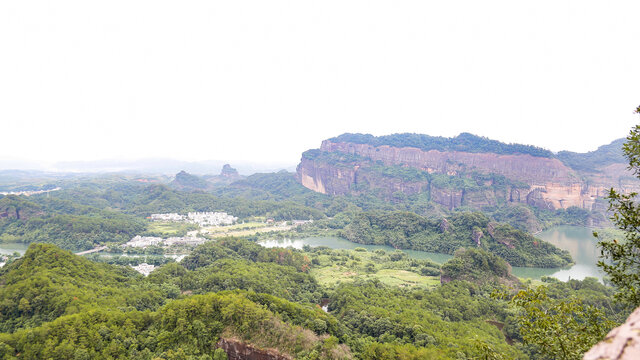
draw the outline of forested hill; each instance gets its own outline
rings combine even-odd
[[[568,151],[560,151],[556,156],[567,165],[577,170],[586,171],[593,171],[593,167],[601,167],[613,164],[621,163],[626,164],[627,161],[623,155],[622,149],[625,139],[621,138],[614,141],[609,144],[601,146],[596,150],[585,153],[579,153]]]
[[[94,307],[120,307],[141,310],[155,308],[165,301],[159,287],[142,283],[142,277],[131,269],[93,262],[49,244],[32,244],[21,258],[0,269],[0,332],[9,332],[17,329],[36,326],[64,315],[72,314]]]
[[[446,151],[459,151],[475,153],[518,154],[526,154],[534,156],[550,158],[554,156],[551,151],[538,147],[530,145],[514,144],[508,144],[495,140],[467,133],[462,133],[455,137],[449,138],[437,136],[431,136],[423,134],[408,133],[394,134],[376,137],[369,134],[346,133],[328,140],[332,142],[340,142],[360,144],[368,144],[376,147],[385,145],[393,147],[412,147],[427,151],[431,150]]]
[[[376,147],[384,145],[394,147],[411,147],[426,151],[435,150],[444,152],[451,151],[457,151],[475,153],[490,153],[504,155],[518,154],[549,158],[556,158],[560,160],[566,165],[576,170],[587,170],[616,163],[626,163],[622,150],[622,145],[626,139],[621,138],[600,147],[596,150],[584,153],[580,153],[569,151],[561,151],[556,154],[546,149],[536,146],[502,142],[464,132],[451,138],[421,134],[409,133],[394,134],[377,137],[369,134],[351,133],[346,133],[327,140],[331,142],[339,143],[367,144]]]

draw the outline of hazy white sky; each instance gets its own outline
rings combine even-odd
[[[640,104],[640,1],[461,1],[347,1],[131,1],[4,1],[0,2],[0,103],[1,159],[26,159],[40,161],[91,160],[109,158],[169,157],[188,160],[269,161],[295,163],[305,149],[318,147],[321,140],[346,132],[381,134],[411,132],[450,136],[465,131],[508,142],[532,144],[558,150],[588,151],[625,135],[640,118],[631,112]]]

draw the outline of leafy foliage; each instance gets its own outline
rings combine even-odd
[[[161,358],[166,359],[205,359],[220,358],[220,351],[216,352],[216,344],[221,336],[240,339],[260,347],[277,347],[281,352],[302,358],[314,353],[317,359],[347,359],[351,357],[348,351],[334,342],[328,343],[309,330],[284,322],[272,312],[247,298],[255,294],[238,292],[199,295],[172,302],[154,312],[106,310],[98,309],[63,317],[37,328],[24,330],[11,334],[0,334],[0,355],[5,359],[41,359],[45,358],[66,359],[112,359],[116,358],[143,359]],[[311,322],[328,317],[319,310],[302,312],[299,317],[305,317]],[[282,309],[287,303],[277,299],[277,307]],[[267,305],[269,299],[262,298]]]
[[[597,150],[585,153],[578,153],[567,151],[562,151],[558,152],[557,157],[567,165],[577,170],[593,172],[595,168],[617,163],[625,163],[625,158],[623,153],[621,150],[626,139],[617,139],[609,144],[600,146]]]
[[[520,282],[511,273],[509,264],[499,257],[481,249],[471,248],[466,249],[462,248],[454,252],[454,257],[442,266],[442,278],[449,281],[454,280],[464,280],[480,284],[497,284],[514,285]]]
[[[168,283],[178,286],[180,290],[196,293],[202,293],[241,289],[274,295],[288,300],[306,303],[319,303],[322,296],[322,290],[315,279],[305,272],[309,269],[310,260],[300,252],[289,249],[268,249],[244,239],[224,238],[214,242],[209,242],[199,246],[188,256],[182,260],[181,265],[171,264],[166,265],[156,270],[149,276],[149,280],[157,284]]]
[[[522,313],[518,316],[517,320],[520,327],[520,332],[525,343],[533,345],[536,358],[545,359],[572,359],[579,360],[586,351],[605,336],[615,323],[607,319],[601,311],[593,307],[583,305],[578,299],[552,300],[547,296],[543,286],[536,289],[521,290],[512,298],[511,303],[522,309]]]
[[[64,315],[76,313],[91,307],[131,308],[140,310],[153,309],[164,302],[165,295],[159,287],[143,282],[140,275],[129,269],[103,264],[95,263],[48,244],[32,244],[23,257],[2,268],[0,272],[0,323],[0,331],[12,331],[20,328],[36,326]]]
[[[190,174],[184,171],[181,171],[176,175],[174,180],[169,184],[178,189],[191,191],[200,190],[206,190],[210,185],[207,181],[195,175]]]
[[[477,153],[480,152],[489,152],[499,154],[525,154],[542,157],[553,157],[553,154],[548,150],[529,145],[513,144],[507,144],[497,141],[467,133],[462,133],[453,138],[437,137],[422,134],[406,133],[375,137],[375,136],[367,134],[356,134],[346,133],[328,140],[334,142],[349,142],[359,144],[368,144],[374,146],[380,146],[385,145],[397,147],[413,147],[427,151],[431,150],[448,151],[461,151]]]
[[[608,193],[609,209],[613,214],[612,220],[617,227],[624,232],[625,239],[621,241],[614,239],[609,240],[601,238],[599,243],[604,260],[597,263],[609,276],[610,280],[619,290],[617,297],[635,307],[640,306],[640,259],[638,255],[640,251],[640,205],[637,201],[637,193],[633,192],[628,194],[619,193],[612,188]],[[636,176],[640,177],[640,125],[636,125],[630,132],[624,145],[623,151],[629,162],[629,169],[633,171]]]
[[[483,321],[487,319],[503,319],[506,315],[506,305],[486,297],[478,296],[479,289],[470,283],[456,281],[446,284],[431,291],[394,289],[383,286],[377,281],[347,283],[339,287],[331,298],[329,309],[353,331],[369,337],[373,342],[364,347],[363,351],[367,358],[375,358],[375,354],[388,359],[402,358],[413,359],[421,358],[416,354],[428,354],[437,349],[443,358],[472,357],[479,354],[472,342],[474,338],[492,346],[499,352],[511,358],[521,358],[524,354],[506,344],[503,334],[495,327]],[[415,346],[425,348],[418,351]],[[358,349],[357,345],[353,345],[353,349]]]
[[[370,211],[355,214],[351,221],[340,234],[356,243],[388,245],[398,248],[419,250],[452,254],[457,249],[462,247],[477,246],[479,242],[481,247],[507,260],[512,266],[560,267],[572,262],[570,255],[550,244],[529,235],[508,225],[492,223],[483,213],[462,212],[444,220],[431,220],[409,212],[392,212]]]

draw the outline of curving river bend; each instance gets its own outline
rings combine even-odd
[[[576,264],[569,268],[530,268],[514,267],[513,272],[517,277],[538,279],[542,276],[551,276],[563,281],[570,279],[583,279],[587,277],[595,277],[602,280],[603,274],[596,265],[599,254],[597,246],[597,240],[592,235],[592,229],[573,226],[558,226],[539,233],[536,236],[570,252]],[[363,247],[369,250],[382,249],[389,251],[396,250],[390,246],[378,245],[364,245],[351,242],[345,239],[332,237],[312,237],[313,238],[268,240],[259,241],[261,245],[268,247],[292,247],[300,249],[305,245],[315,246],[325,246],[335,249],[353,249],[357,247]],[[442,263],[450,259],[451,255],[411,250],[402,250],[412,257],[419,259],[430,259],[435,262]],[[15,252],[24,253],[28,245],[23,244],[7,244],[0,243],[0,254],[11,254]]]
[[[563,281],[570,279],[583,279],[587,277],[595,277],[602,280],[603,274],[597,266],[599,251],[597,247],[597,240],[592,235],[592,229],[583,227],[569,226],[558,226],[539,233],[535,236],[570,252],[576,264],[569,268],[533,268],[513,267],[513,274],[519,277],[537,279],[543,276],[551,276]],[[258,243],[266,247],[291,247],[301,249],[305,244],[313,247],[320,246],[326,246],[333,249],[352,249],[360,246],[371,250],[382,249],[389,251],[395,251],[393,247],[381,245],[364,245],[351,242],[345,239],[332,237],[310,237],[312,238],[294,239],[262,240]],[[442,263],[450,259],[450,255],[411,250],[402,250],[413,258],[424,259],[430,259],[435,262]]]

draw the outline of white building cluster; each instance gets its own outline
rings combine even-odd
[[[155,265],[147,264],[148,263],[143,263],[136,266],[132,266],[133,269],[142,274],[145,276],[147,276],[155,269]]]
[[[189,212],[186,216],[175,213],[151,214],[150,219],[154,221],[183,222],[187,222],[197,224],[201,226],[210,226],[231,225],[236,222],[238,218],[228,214],[225,212]]]
[[[201,226],[210,226],[231,225],[236,222],[238,218],[228,214],[225,212],[190,212],[187,216],[187,220],[188,222],[197,224]]]
[[[174,245],[199,245],[203,243],[208,240],[203,238],[190,236],[184,237],[172,237],[164,239],[159,237],[141,236],[136,236],[128,242],[122,245],[123,247],[127,247],[146,248],[150,246],[170,247]]]
[[[151,246],[162,246],[164,242],[164,239],[157,237],[143,237],[138,235],[126,243],[121,246],[126,247],[132,247],[145,248]]]
[[[61,189],[60,187],[55,187],[57,188],[46,190],[36,190],[22,191],[18,191],[0,192],[0,195],[21,195],[28,196],[46,193],[62,190]]]

